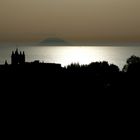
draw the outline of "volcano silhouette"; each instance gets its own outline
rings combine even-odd
[[[40,42],[41,45],[50,46],[68,46],[73,45],[71,43],[62,39],[56,38],[50,38],[46,39]]]

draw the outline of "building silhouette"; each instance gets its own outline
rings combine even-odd
[[[25,63],[25,55],[24,50],[22,53],[21,50],[19,54],[18,49],[16,49],[15,53],[13,50],[12,52],[11,59],[11,63],[12,65],[23,64]]]

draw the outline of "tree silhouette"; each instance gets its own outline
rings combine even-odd
[[[131,57],[127,59],[126,64],[125,66],[124,64],[123,71],[124,72],[135,72],[139,70],[140,66],[140,57],[138,57],[134,55],[131,56]]]
[[[116,72],[119,72],[119,67],[117,65],[111,64],[110,65],[110,72],[114,72],[112,73]]]

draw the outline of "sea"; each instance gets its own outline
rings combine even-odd
[[[135,55],[140,57],[140,47],[136,46],[90,46],[13,46],[2,46],[1,44],[0,49],[0,64],[4,64],[6,59],[7,60],[8,64],[11,64],[11,53],[17,49],[18,49],[19,53],[20,51],[24,51],[26,56],[26,61],[28,62],[32,62],[36,60],[39,60],[40,62],[49,63],[58,63],[62,65],[62,67],[64,67],[72,63],[87,64],[94,62],[108,61],[109,64],[113,64],[117,65],[120,69],[121,70],[126,63],[126,61],[130,56]]]

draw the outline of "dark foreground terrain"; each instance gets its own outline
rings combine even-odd
[[[121,72],[117,66],[112,64],[110,65],[106,62],[97,62],[86,65],[81,66],[78,64],[72,64],[65,68],[58,64],[52,64],[38,63],[38,62],[10,65],[7,64],[0,66],[0,86],[1,112],[3,119],[4,125],[5,127],[10,125],[11,130],[13,125],[19,127],[23,126],[30,131],[30,128],[38,130],[37,125],[41,126],[41,131],[45,131],[42,126],[49,127],[50,132],[55,127],[57,131],[62,127],[65,128],[70,127],[74,127],[72,129],[76,131],[80,128],[84,130],[83,126],[87,125],[96,126],[97,131],[102,126],[104,130],[108,126],[111,128],[123,125],[128,128],[132,123],[133,119],[133,123],[137,123],[138,116],[139,112],[139,105],[140,69],[140,63],[139,58],[132,56],[124,67],[124,68]],[[31,126],[28,129],[27,126]],[[66,131],[65,129],[62,131]]]
[[[81,98],[83,100],[89,99],[90,101],[95,96],[107,97],[112,98],[110,97],[119,98],[133,96],[137,96],[139,89],[140,67],[140,63],[135,61],[125,65],[122,71],[119,70],[118,66],[112,64],[108,64],[108,62],[94,62],[87,65],[72,64],[64,68],[60,64],[42,63],[36,62],[20,64],[12,65],[7,64],[0,66],[0,74],[1,80],[0,82],[3,95],[11,96],[16,98],[21,96],[21,99],[36,98],[48,99],[50,97],[53,101],[56,97],[56,100],[65,100],[65,98],[68,100],[76,100]]]

